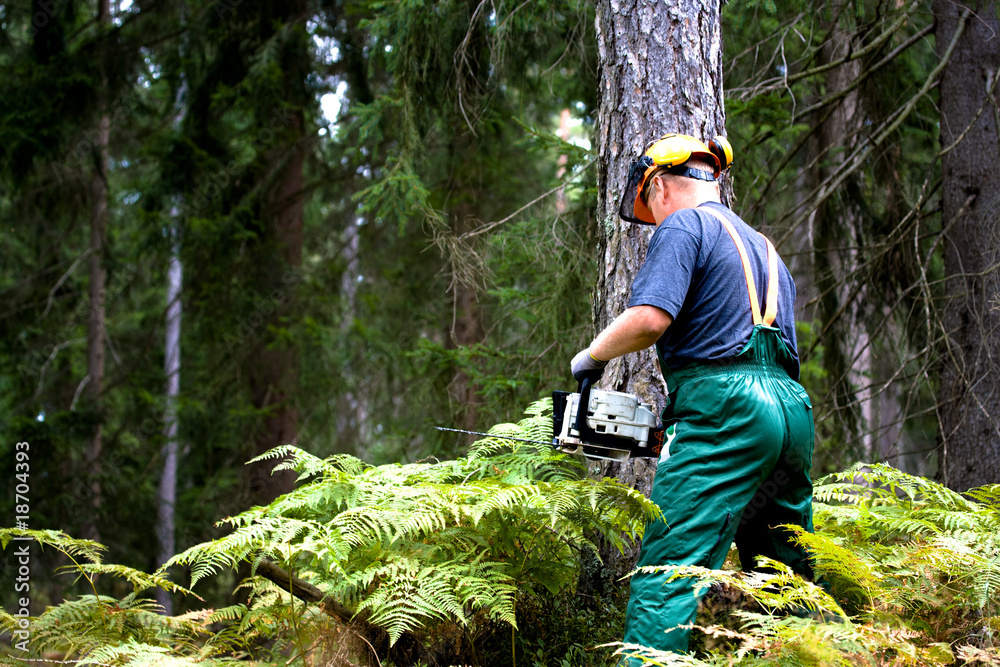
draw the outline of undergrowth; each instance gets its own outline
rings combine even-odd
[[[299,486],[290,494],[226,520],[230,534],[179,553],[170,564],[189,568],[192,587],[181,587],[160,571],[151,575],[102,561],[102,546],[54,531],[0,530],[4,550],[31,541],[62,552],[69,563],[62,572],[83,581],[92,591],[26,620],[0,611],[0,628],[23,648],[0,653],[0,664],[43,664],[39,658],[107,666],[272,664],[359,665],[611,665],[616,659],[607,645],[621,635],[624,599],[582,598],[575,589],[582,553],[594,550],[595,535],[620,546],[660,515],[640,494],[614,481],[581,479],[579,465],[548,447],[491,437],[478,441],[463,459],[373,467],[345,455],[322,460],[287,446],[265,456],[299,473]],[[745,573],[685,567],[670,572],[727,593],[709,600],[728,600],[728,609],[701,610],[693,654],[677,655],[617,644],[614,648],[644,664],[828,666],[939,665],[960,662],[1000,666],[997,638],[1000,595],[1000,485],[974,489],[963,495],[883,465],[859,466],[819,481],[815,490],[815,535],[796,530],[797,538],[812,553],[824,586],[802,580],[781,563],[765,561],[766,572]],[[247,603],[165,617],[149,596],[156,587],[191,597],[200,580],[249,562],[251,575],[240,584]],[[497,426],[493,433],[541,441],[550,439],[550,402],[535,404],[521,423]],[[109,581],[125,582],[131,591],[122,598],[102,594]]]
[[[701,586],[719,582],[747,597],[747,604],[731,613],[735,623],[696,626],[713,648],[694,655],[665,654],[635,646],[619,646],[619,652],[638,658],[643,664],[724,665],[942,665],[957,662],[1000,666],[998,643],[1000,596],[1000,485],[978,488],[961,495],[925,478],[907,475],[886,465],[860,465],[820,480],[814,489],[815,535],[790,526],[813,556],[817,573],[829,583],[830,592],[795,575],[783,564],[766,561],[770,573],[744,573],[687,567],[671,569],[673,577],[696,577]]]
[[[50,608],[31,622],[33,651],[57,651],[84,664],[143,665],[169,656],[178,665],[252,657],[265,661],[314,655],[330,648],[318,638],[317,628],[335,617],[349,626],[356,649],[338,656],[339,665],[370,660],[372,652],[409,662],[449,663],[478,658],[474,639],[520,631],[518,609],[531,610],[538,602],[573,590],[584,550],[596,553],[595,537],[620,546],[640,536],[647,521],[659,519],[659,510],[639,493],[613,480],[582,479],[582,466],[549,446],[488,437],[474,444],[466,458],[374,467],[348,455],[321,459],[293,447],[280,447],[262,457],[299,473],[299,487],[269,504],[224,520],[232,529],[228,535],[180,552],[154,576],[100,563],[100,547],[48,531],[0,530],[4,548],[12,539],[27,538],[83,556],[66,571],[89,578],[96,568],[134,583],[134,592],[120,600],[96,594]],[[250,577],[241,584],[250,602],[175,618],[160,617],[153,602],[140,596],[156,586],[191,595],[164,577],[165,568],[182,565],[190,570],[191,586],[224,569],[237,569],[244,562],[251,563]],[[544,443],[551,439],[551,400],[534,403],[521,423],[499,425],[490,432]],[[296,601],[302,592],[261,575],[276,568],[318,592],[309,601]],[[0,620],[7,632],[16,631],[18,619],[6,614]]]

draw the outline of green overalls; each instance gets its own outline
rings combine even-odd
[[[666,522],[659,521],[647,526],[637,566],[688,564],[720,569],[735,538],[743,570],[752,569],[759,554],[790,564],[794,571],[811,579],[812,571],[805,551],[790,542],[788,532],[776,527],[782,524],[797,524],[812,532],[812,485],[810,477],[814,430],[810,400],[802,386],[790,377],[796,363],[773,323],[776,315],[778,283],[777,254],[767,240],[769,273],[765,315],[761,316],[753,277],[744,244],[730,222],[714,211],[707,211],[719,218],[737,245],[744,269],[753,317],[751,339],[736,357],[719,362],[696,363],[671,371],[661,355],[660,361],[669,391],[670,403],[663,413],[664,425],[674,424],[674,437],[660,456],[650,498],[662,509]],[[624,641],[666,651],[687,652],[690,630],[673,628],[694,623],[698,602],[691,577],[668,582],[669,573],[636,574],[632,578]]]

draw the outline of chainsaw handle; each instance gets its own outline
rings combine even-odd
[[[576,423],[574,427],[581,436],[591,432],[586,422],[587,414],[589,407],[591,389],[594,381],[592,377],[586,375],[580,379],[578,386],[579,397],[576,419]]]

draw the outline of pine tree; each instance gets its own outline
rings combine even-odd
[[[595,305],[595,323],[600,331],[628,306],[629,288],[644,258],[651,229],[619,220],[617,210],[631,160],[641,154],[650,142],[671,131],[687,134],[706,140],[725,132],[722,80],[722,39],[718,3],[694,0],[661,3],[639,0],[623,4],[598,2],[598,40],[601,66],[599,87],[601,98],[597,132],[598,179],[599,273]],[[603,380],[604,387],[635,394],[660,409],[665,405],[665,391],[652,349],[611,362]],[[602,464],[599,475],[611,475],[649,495],[656,460],[632,459],[622,464]],[[605,553],[605,579],[612,583],[632,569],[639,545],[626,558],[618,560],[609,552]]]

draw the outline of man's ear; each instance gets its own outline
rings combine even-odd
[[[647,206],[651,204],[656,195],[657,189],[657,182],[658,176],[653,175],[649,180],[647,196],[646,201]]]
[[[656,197],[661,197],[665,194],[667,185],[666,181],[659,173],[652,178],[650,185],[650,194],[649,198],[651,202]]]

